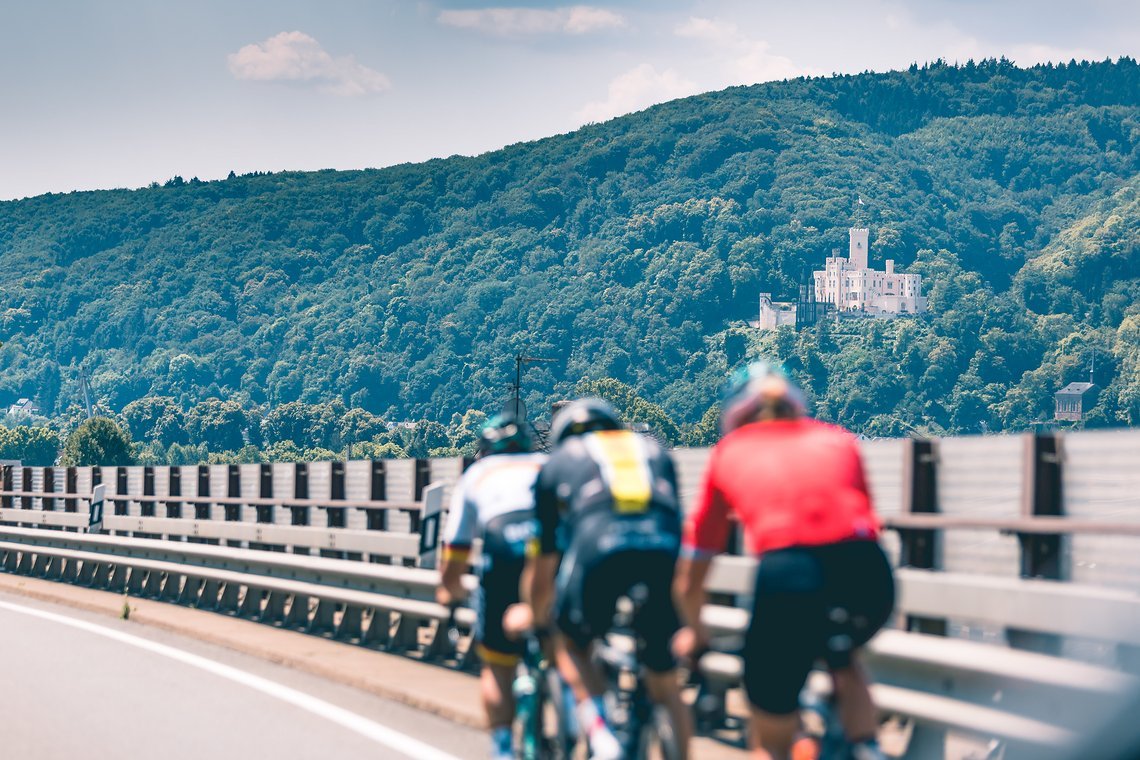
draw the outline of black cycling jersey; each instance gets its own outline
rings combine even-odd
[[[655,549],[677,547],[681,519],[675,471],[671,458],[651,439],[626,430],[595,432],[569,438],[560,445],[542,468],[535,486],[540,553],[568,552],[573,544],[582,544],[585,538],[602,542],[597,548],[606,553],[626,548]]]
[[[645,601],[632,627],[644,642],[642,661],[652,671],[663,672],[675,667],[668,643],[680,625],[671,597],[671,584],[680,542],[680,515],[674,467],[669,456],[653,441],[625,430],[595,432],[566,439],[545,464],[536,483],[536,511],[539,524],[538,547],[543,554],[564,553],[556,582],[555,621],[558,629],[582,650],[611,627],[617,598],[637,585],[644,586]]]

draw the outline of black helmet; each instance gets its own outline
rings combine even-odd
[[[568,437],[598,430],[615,430],[623,427],[618,415],[611,405],[599,398],[584,398],[572,402],[561,409],[553,419],[549,436],[550,445],[556,446]]]
[[[804,414],[806,407],[802,393],[788,377],[781,366],[760,360],[734,371],[722,394],[721,430],[724,435],[753,420],[764,402],[777,402],[787,415],[796,416]],[[769,380],[779,380],[775,387],[766,386]]]
[[[509,453],[525,453],[533,450],[533,441],[529,424],[508,415],[496,415],[487,421],[481,430],[478,441],[478,449],[481,454],[486,455]]]

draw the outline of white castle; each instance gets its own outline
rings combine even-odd
[[[813,272],[815,297],[817,301],[832,304],[838,312],[856,312],[872,316],[923,313],[928,301],[921,293],[921,275],[896,273],[893,260],[885,261],[885,271],[872,270],[868,264],[869,230],[865,228],[850,228],[849,254],[847,258],[835,256],[826,258],[824,270]]]
[[[928,299],[922,296],[920,275],[895,272],[893,260],[886,260],[885,271],[871,269],[868,264],[869,232],[868,228],[850,228],[849,257],[833,255],[825,259],[825,269],[813,271],[812,297],[806,298],[802,291],[799,303],[773,302],[769,293],[760,294],[760,329],[772,330],[781,325],[812,324],[827,311],[833,311],[839,316],[891,317],[925,312]]]

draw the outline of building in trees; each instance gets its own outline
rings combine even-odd
[[[41,410],[39,406],[34,400],[27,398],[20,398],[16,403],[12,404],[8,407],[7,414],[15,417],[18,416],[30,417],[39,414]]]
[[[869,268],[869,229],[852,227],[849,231],[849,256],[843,257],[834,254],[825,260],[825,269],[813,272],[815,299],[820,302],[831,304],[840,315],[892,317],[905,314],[918,314],[926,311],[927,299],[921,295],[921,275],[896,272],[893,260],[886,260],[885,272]]]
[[[1061,421],[1082,421],[1085,414],[1095,406],[1099,394],[1100,388],[1092,382],[1071,382],[1055,394],[1055,412],[1054,419]]]
[[[814,287],[802,280],[799,290],[798,299],[794,302],[773,302],[770,293],[760,293],[760,318],[757,326],[763,330],[773,330],[781,326],[788,325],[797,329],[812,326],[832,312],[834,307],[831,303],[817,301]]]
[[[763,330],[773,330],[783,325],[796,326],[796,313],[795,304],[791,302],[773,302],[770,293],[760,293],[759,328]]]

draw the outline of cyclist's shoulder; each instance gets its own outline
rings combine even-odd
[[[520,452],[518,453],[507,453],[484,457],[474,462],[464,473],[463,477],[472,480],[478,479],[487,473],[510,470],[531,470],[538,471],[548,459],[548,455],[542,452]]]

